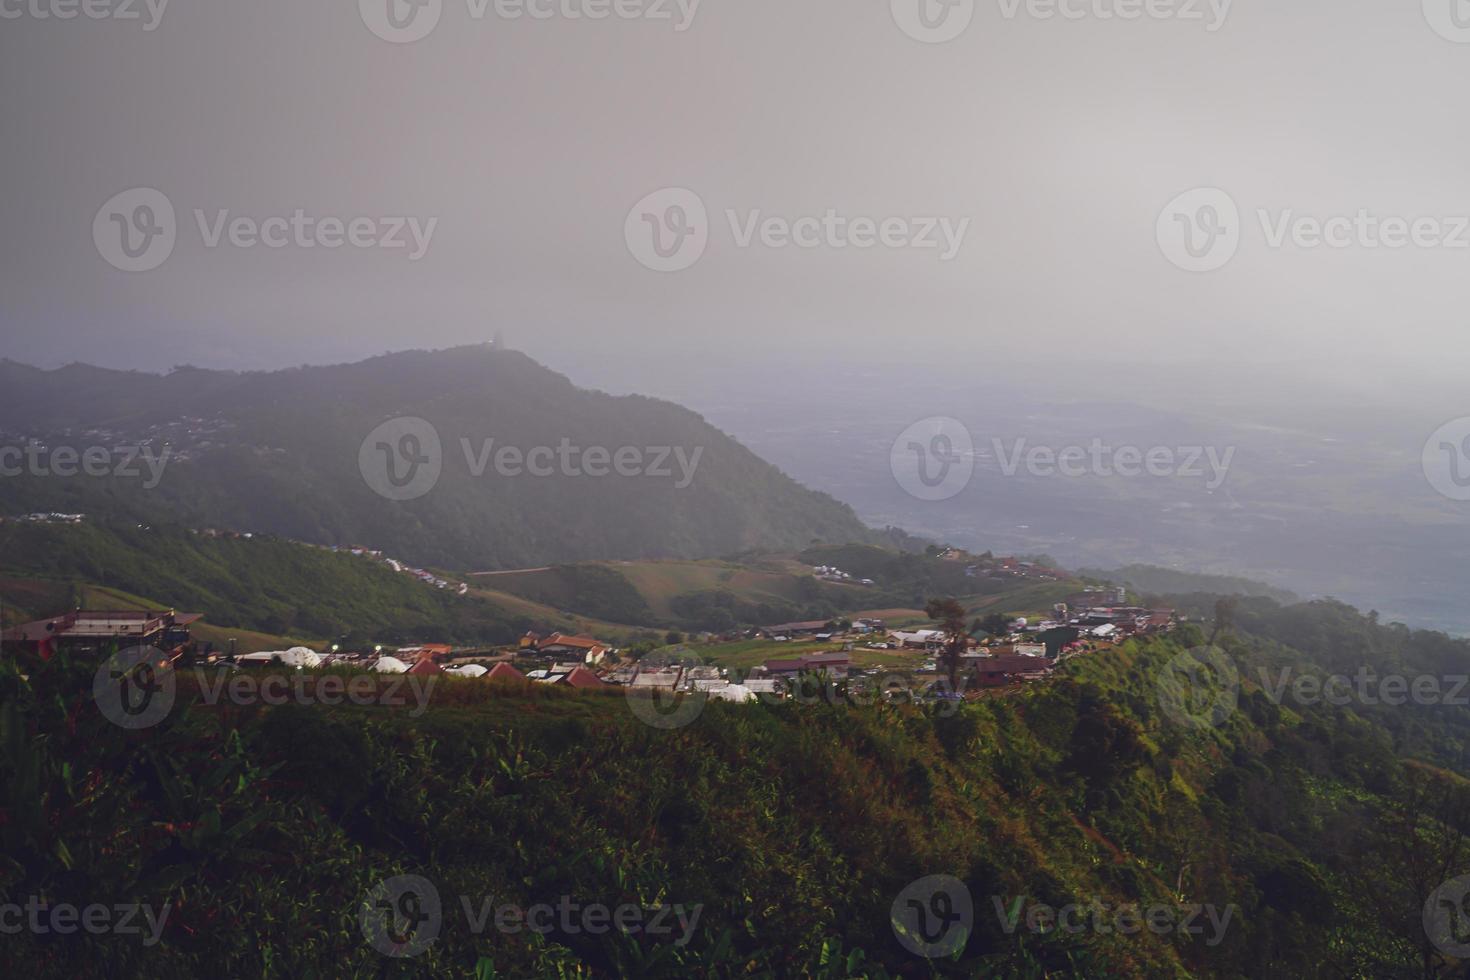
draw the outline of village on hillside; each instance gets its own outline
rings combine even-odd
[[[431,642],[346,650],[335,644],[241,653],[192,638],[191,627],[203,618],[199,613],[143,610],[75,611],[13,627],[0,634],[0,648],[46,659],[59,651],[100,657],[124,647],[156,648],[173,665],[217,666],[234,670],[342,668],[364,672],[548,685],[573,690],[624,689],[674,695],[695,694],[735,702],[785,697],[804,679],[838,685],[884,675],[901,676],[914,699],[977,697],[1045,679],[1070,657],[1104,650],[1128,638],[1171,630],[1180,621],[1174,610],[1137,606],[1123,588],[1089,587],[1056,603],[1041,617],[993,613],[976,619],[964,635],[914,621],[911,610],[902,626],[871,615],[753,626],[720,634],[665,634],[665,643],[620,647],[616,642],[590,635],[531,629],[510,646],[465,648]],[[1025,576],[1030,570],[1008,559],[993,564]],[[817,576],[844,574],[833,567],[813,569]],[[387,560],[364,549],[343,549],[382,561]],[[949,689],[950,667],[956,667],[957,690]],[[1042,569],[1047,579],[1065,574]]]

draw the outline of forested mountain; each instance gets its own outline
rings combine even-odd
[[[600,558],[707,557],[755,549],[802,549],[815,541],[842,543],[875,538],[846,505],[805,489],[687,409],[664,401],[583,390],[521,354],[484,345],[432,352],[406,351],[354,364],[241,374],[182,368],[161,376],[76,365],[48,372],[12,362],[0,363],[0,444],[16,447],[38,439],[48,450],[0,483],[0,512],[62,511],[268,532],[315,543],[368,545],[415,563],[478,570]],[[134,476],[118,475],[119,455],[106,476],[58,476],[50,451],[138,446],[165,463],[157,480],[137,461]],[[412,499],[392,499],[400,488],[384,477],[391,464],[394,477],[411,483]]]

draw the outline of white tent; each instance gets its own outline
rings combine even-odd
[[[267,651],[237,656],[235,660],[237,664],[253,666],[275,663],[292,667],[319,667],[323,661],[321,656],[308,648],[298,646],[285,651]]]
[[[481,677],[488,673],[488,669],[479,664],[469,664],[461,666],[445,668],[445,673],[457,676],[476,678]]]
[[[405,673],[410,669],[408,664],[396,658],[389,656],[384,656],[379,658],[373,669],[378,672],[383,673],[398,674]]]
[[[756,694],[749,688],[742,685],[732,684],[723,687],[718,687],[711,690],[708,695],[714,699],[739,703],[756,700]]]

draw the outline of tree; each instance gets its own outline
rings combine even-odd
[[[1003,637],[1009,633],[1012,617],[1004,613],[991,613],[979,621],[979,626],[992,636]]]
[[[1221,598],[1216,601],[1214,609],[1215,613],[1214,627],[1208,642],[1208,646],[1214,646],[1218,637],[1232,628],[1235,614],[1238,604],[1234,598]]]
[[[929,599],[924,611],[946,635],[940,660],[949,679],[951,691],[958,691],[958,679],[961,656],[968,646],[968,634],[966,622],[966,611],[962,604],[953,598]]]

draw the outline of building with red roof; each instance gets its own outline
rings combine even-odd
[[[605,688],[609,686],[590,670],[582,666],[577,666],[563,677],[561,682],[574,688],[585,689]]]
[[[419,659],[410,667],[406,673],[413,676],[425,676],[440,675],[444,673],[443,669],[430,657],[424,656]]]
[[[529,683],[529,679],[521,672],[506,662],[496,663],[485,678],[488,680],[521,683]]]
[[[191,641],[189,627],[203,616],[191,613],[116,610],[102,611],[77,610],[57,617],[24,624],[0,633],[0,642],[7,649],[49,658],[57,650],[66,649],[69,653],[100,655],[107,652],[141,646],[155,647],[176,655]]]

